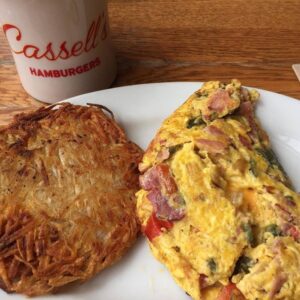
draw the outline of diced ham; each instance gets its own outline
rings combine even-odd
[[[162,163],[155,166],[150,169],[144,174],[140,176],[140,184],[142,188],[149,192],[147,197],[151,202],[157,217],[163,219],[171,221],[174,220],[179,220],[183,218],[185,214],[185,207],[182,205],[184,202],[180,195],[175,181],[173,177],[167,164]],[[172,199],[175,206],[174,206],[169,203],[169,199]]]
[[[148,191],[152,189],[155,189],[159,187],[159,180],[157,176],[157,172],[155,167],[153,167],[149,169],[149,170],[139,177],[139,182],[141,187],[146,190]]]
[[[247,117],[250,115],[253,115],[253,106],[251,102],[250,101],[246,101],[242,103],[241,104],[239,109],[239,113],[244,116]]]
[[[283,244],[282,240],[280,239],[275,239],[274,244],[273,242],[272,249],[271,247],[273,253],[276,255],[280,254],[282,250]]]
[[[249,93],[248,89],[242,87],[241,90],[241,92],[244,102],[249,101],[250,96]]]
[[[242,135],[239,135],[239,139],[240,141],[244,146],[250,150],[252,149],[252,144],[250,140],[246,137]]]
[[[288,223],[284,223],[281,227],[282,231],[284,234],[285,235],[293,237],[295,241],[299,242],[300,240],[300,230],[294,225],[289,222]]]
[[[230,98],[228,91],[222,89],[218,89],[211,95],[209,100],[208,107],[211,111],[221,114],[228,111],[232,110],[236,105],[236,101]]]
[[[254,114],[253,105],[250,101],[246,101],[241,104],[239,109],[239,113],[247,119],[252,133],[257,133],[258,129],[255,121]]]
[[[277,293],[279,293],[282,287],[287,280],[287,276],[284,274],[281,273],[276,275],[269,295],[269,299],[273,300]]]
[[[177,190],[177,186],[174,179],[170,173],[169,166],[166,164],[160,164],[155,166],[150,169],[144,174],[140,176],[140,186],[144,189],[148,191],[155,189],[158,189],[163,188],[169,194],[175,193]]]
[[[180,207],[176,208],[169,205],[167,197],[163,196],[160,190],[153,190],[148,193],[148,198],[152,204],[158,218],[165,219],[171,221],[175,220],[179,220],[183,218],[185,214],[185,210],[184,207]]]
[[[195,142],[197,147],[201,150],[205,150],[210,153],[223,153],[226,149],[228,147],[228,143],[223,142],[219,141],[212,140],[206,139],[197,139]]]
[[[163,163],[158,165],[157,165],[156,169],[157,171],[158,179],[161,187],[166,190],[167,194],[171,194],[170,195],[178,191],[177,186],[175,181],[172,175],[171,174],[170,169],[168,165]]]
[[[286,231],[286,235],[287,234],[292,237],[293,237],[295,241],[300,241],[300,233],[299,229],[295,226],[294,225],[290,225],[290,227],[289,225]]]
[[[286,221],[291,222],[294,220],[294,217],[290,211],[284,206],[278,203],[275,204],[275,205],[277,209],[280,213],[281,217]]]
[[[221,137],[228,138],[228,137],[222,130],[217,127],[213,125],[211,125],[207,126],[204,130],[206,132],[216,137]]]

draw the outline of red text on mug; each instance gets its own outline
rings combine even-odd
[[[11,50],[18,55],[23,55],[28,58],[37,59],[46,59],[50,61],[55,61],[59,59],[65,60],[74,57],[79,56],[85,52],[89,52],[93,49],[97,47],[99,39],[104,40],[107,38],[107,23],[106,16],[104,13],[95,20],[91,24],[84,39],[76,42],[71,45],[70,46],[66,40],[61,42],[60,46],[56,49],[54,49],[53,42],[49,42],[45,45],[41,46],[30,44],[24,44],[23,37],[21,29],[17,26],[10,24],[4,24],[3,27],[4,33],[7,35],[9,31],[16,33],[15,40],[19,42],[19,49],[16,48]]]

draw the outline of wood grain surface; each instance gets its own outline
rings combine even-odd
[[[238,78],[246,85],[262,88],[285,94],[300,99],[300,84],[292,69],[292,64],[300,63],[300,7],[299,0],[230,0],[185,0],[109,0],[110,25],[117,54],[119,71],[118,76],[113,86],[120,86],[141,83],[175,81],[205,81],[213,79],[228,80],[232,78]],[[18,78],[12,57],[3,33],[0,32],[0,124],[8,123],[12,115],[22,111],[28,111],[42,105],[27,94],[23,89]]]

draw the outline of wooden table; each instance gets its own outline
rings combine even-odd
[[[109,9],[112,34],[117,54],[119,66],[119,74],[113,86],[118,86],[141,83],[173,81],[204,81],[215,79],[228,80],[232,78],[239,78],[246,85],[254,86],[281,93],[300,99],[300,85],[291,67],[293,63],[300,63],[300,9],[299,0],[191,0],[187,1],[175,0],[109,0]],[[4,36],[1,31],[0,41],[0,124],[4,124],[17,112],[30,110],[43,104],[28,96],[20,84],[11,54]]]

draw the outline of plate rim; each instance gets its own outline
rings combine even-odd
[[[165,82],[158,82],[148,83],[132,84],[104,89],[77,95],[63,100],[56,103],[65,102],[67,102],[77,100],[83,97],[85,97],[92,96],[97,94],[102,93],[118,90],[132,88],[141,88],[144,86],[150,86],[175,85],[182,84],[186,85],[191,84],[199,84],[200,86],[205,82],[203,81],[169,81]],[[244,87],[257,90],[261,95],[265,93],[272,95],[280,96],[281,97],[287,99],[285,100],[290,100],[293,102],[298,102],[300,105],[300,99],[295,98],[284,94],[264,89],[251,86],[244,85],[242,84]]]
[[[147,83],[127,85],[101,90],[96,91],[78,95],[64,100],[55,104],[63,102],[69,102],[76,105],[85,105],[88,101],[88,97],[96,99],[97,95],[109,93],[107,97],[110,97],[110,93],[112,94],[116,93],[120,93],[120,91],[130,89],[133,93],[135,89],[141,89],[147,85],[147,88],[152,87],[166,87],[170,88],[174,86],[179,89],[183,85],[187,86],[190,85],[198,85],[200,89],[200,87],[204,82],[192,81],[170,81],[172,82],[167,82]],[[284,103],[294,103],[298,102],[300,106],[300,99],[298,99],[278,93],[258,88],[245,86],[246,87],[251,89],[255,89],[261,94],[262,98],[261,100],[264,101],[263,97],[265,94],[268,98],[267,100],[269,103],[269,98],[273,96],[277,96],[277,99],[273,99],[278,103],[279,102],[281,103],[279,104],[284,106]],[[57,296],[57,299],[70,299],[67,297],[72,297],[75,295],[72,293],[68,294],[61,294]],[[25,299],[25,296],[19,294],[15,294],[10,298],[12,299]],[[87,297],[83,292],[83,294],[79,293],[79,297]],[[83,103],[76,104],[76,101]],[[102,295],[94,295],[98,297]],[[75,300],[79,298],[74,297]],[[182,99],[183,102],[186,99]],[[87,295],[88,298],[91,295]],[[22,296],[20,298],[17,296]]]

